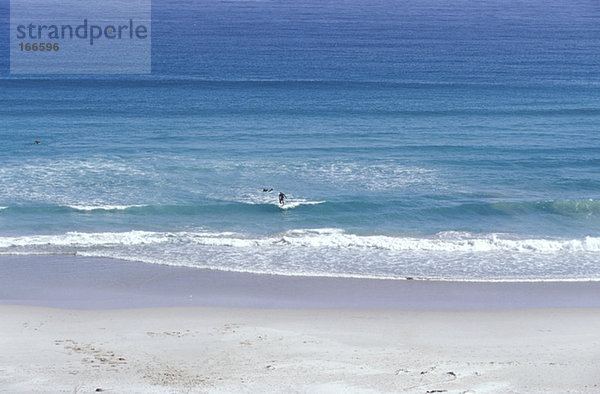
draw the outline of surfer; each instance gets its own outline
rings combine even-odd
[[[279,203],[280,205],[284,205],[284,199],[287,198],[285,194],[282,192],[280,192],[279,195]]]
[[[34,143],[36,144],[40,144],[40,141],[39,140],[35,140]]]
[[[263,187],[262,192],[269,192],[273,191],[273,188],[267,189],[268,188],[264,188]]]

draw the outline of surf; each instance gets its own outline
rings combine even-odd
[[[447,231],[430,236],[416,237],[381,235],[361,235],[348,233],[342,229],[329,228],[319,229],[293,229],[280,233],[261,236],[227,231],[169,232],[137,231],[119,232],[70,232],[54,235],[7,236],[0,237],[0,253],[9,252],[11,248],[32,246],[41,247],[65,246],[74,248],[81,247],[102,247],[118,245],[187,244],[214,246],[250,247],[279,246],[309,248],[359,249],[375,249],[391,251],[433,251],[474,253],[504,251],[526,253],[587,252],[600,252],[600,237],[589,236],[577,239],[525,238],[509,234],[472,234],[467,232]]]

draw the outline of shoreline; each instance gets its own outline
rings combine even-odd
[[[511,309],[534,308],[589,308],[600,307],[600,282],[593,281],[571,282],[491,282],[366,279],[267,275],[221,271],[150,264],[103,258],[56,255],[45,256],[0,256],[0,304],[9,304],[54,307],[69,309],[110,309],[152,307],[180,307],[184,306],[258,308],[364,308],[387,309]]]
[[[600,351],[600,282],[482,283],[286,277],[222,272],[135,263],[109,259],[68,256],[0,256],[0,347],[0,392],[122,392],[147,393],[300,392],[333,393],[341,392],[474,393],[562,392],[585,393],[599,391]]]

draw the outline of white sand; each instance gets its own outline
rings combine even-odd
[[[151,392],[406,392],[424,393],[445,390],[449,393],[600,392],[600,308],[536,309],[493,311],[452,311],[336,309],[252,309],[192,307],[103,310],[69,310],[23,306],[2,305],[0,309],[0,392],[94,392],[98,389],[112,393]]]
[[[69,256],[7,256],[0,258],[0,392],[102,392],[119,393],[152,392],[309,392],[400,392],[497,393],[564,392],[600,393],[600,282],[562,283],[479,283],[302,278],[230,273]]]

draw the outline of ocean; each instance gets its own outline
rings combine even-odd
[[[152,5],[152,75],[44,75],[9,75],[7,33],[0,40],[0,255],[63,255],[98,256],[148,263],[254,273],[311,276],[491,281],[600,280],[600,5],[594,1],[368,1],[207,1],[165,0]],[[280,190],[288,197],[283,207],[277,203]],[[9,6],[3,1],[0,9],[5,15]]]

